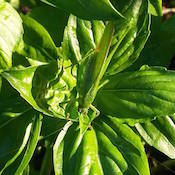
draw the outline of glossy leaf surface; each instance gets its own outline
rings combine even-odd
[[[92,19],[101,19],[107,20],[114,19],[118,17],[120,17],[121,19],[122,15],[120,13],[109,0],[103,0],[99,1],[95,0],[91,0],[87,2],[86,0],[73,0],[75,1],[69,0],[41,0],[53,6],[64,9],[65,10],[68,12],[73,14],[81,18],[93,20]],[[128,8],[130,4],[130,1],[127,1],[125,5],[127,5],[124,7]],[[119,1],[117,5],[120,3]]]
[[[144,149],[138,136],[136,136],[132,130],[126,125],[122,125],[118,124],[115,120],[104,117],[99,120],[94,122],[92,126],[87,131],[82,139],[78,139],[80,137],[77,137],[79,130],[76,126],[71,126],[69,129],[61,131],[65,134],[64,140],[60,139],[58,146],[57,153],[58,166],[55,170],[57,174],[61,174],[65,175],[72,174],[83,174],[92,175],[96,174],[101,175],[105,174],[106,175],[120,175],[118,174],[131,175],[129,174],[136,175],[141,174],[149,175],[148,165]],[[77,147],[77,138],[80,143],[81,144]]]
[[[175,159],[175,137],[174,132],[175,134],[175,118],[170,116],[163,116],[159,117],[155,120],[151,122],[147,122],[142,124],[136,124],[136,127],[138,131],[145,141],[150,145],[154,147],[168,156],[172,159]]]
[[[10,83],[20,94],[29,104],[33,106],[33,108],[48,115],[64,118],[66,117],[65,110],[65,109],[67,105],[66,101],[69,101],[70,93],[70,92],[73,88],[75,85],[75,81],[73,77],[72,78],[70,70],[69,68],[62,70],[58,62],[52,62],[52,63],[39,66],[33,66],[26,68],[16,69],[4,72],[3,75]],[[78,116],[72,116],[72,118],[76,118]]]
[[[12,53],[19,42],[22,36],[23,30],[22,23],[21,19],[19,15],[13,8],[10,4],[4,2],[0,2],[0,43],[0,69],[6,69],[12,66]]]
[[[174,109],[175,97],[174,99],[175,88],[174,84],[175,78],[175,72],[171,71],[167,71],[166,69],[162,68],[152,68],[142,67],[140,71],[132,72],[128,72],[117,74],[108,78],[106,85],[101,89],[97,95],[97,99],[96,101],[97,105],[102,112],[111,116],[121,118],[139,119],[144,118],[153,118],[157,116],[172,114],[174,113]]]
[[[146,64],[150,66],[166,66],[167,68],[170,66],[171,60],[173,57],[175,53],[175,29],[174,25],[175,21],[175,15],[171,16],[171,17],[164,21],[163,22],[162,17],[152,17],[151,32],[150,36],[139,58],[129,69],[130,70],[137,70],[144,64]]]
[[[19,161],[19,160],[23,158],[20,156],[24,155],[22,153],[24,149],[27,144],[27,142],[30,138],[31,137],[37,133],[33,133],[31,134],[32,129],[34,126],[32,119],[33,117],[37,120],[34,116],[34,112],[33,111],[29,111],[21,114],[19,117],[15,118],[7,123],[3,125],[1,125],[0,130],[1,130],[0,135],[1,141],[0,148],[1,146],[0,161],[0,165],[1,169],[0,168],[2,174],[14,174],[18,167]],[[33,155],[33,151],[28,157],[29,156]],[[5,168],[3,171],[2,170],[4,168]],[[1,113],[0,116],[1,118]]]
[[[161,16],[162,14],[162,0],[149,0],[149,12],[154,15],[159,16],[157,15]]]
[[[110,48],[109,54],[106,55],[107,58],[105,62],[107,71],[106,74],[114,74],[122,71],[128,67],[134,62],[135,62],[143,48],[148,37],[150,32],[149,29],[150,23],[150,19],[148,15],[148,5],[147,1],[136,1],[131,3],[130,7],[124,13],[126,17],[126,20],[121,19],[113,22],[114,24],[115,30],[114,34]],[[88,21],[79,19],[72,15],[69,18],[68,23],[66,27],[64,32],[64,36],[61,50],[62,52],[62,56],[66,59],[70,59],[73,64],[80,64],[81,60],[88,60],[87,56],[88,57],[92,56],[94,52],[98,51],[100,43],[102,39],[104,34],[104,29],[108,26],[104,22],[100,21]],[[88,69],[93,69],[92,66]],[[106,48],[100,48],[103,50]]]
[[[29,62],[35,64],[35,62],[39,62],[44,63],[58,59],[58,56],[57,49],[52,39],[49,34],[43,26],[36,21],[30,17],[26,16],[22,16],[24,29],[24,33],[23,40],[21,41],[17,50],[17,54],[18,53],[28,58]]]
[[[20,164],[17,169],[15,173],[15,175],[21,174],[25,170],[29,163],[34,153],[35,149],[37,145],[40,134],[41,127],[42,123],[42,115],[40,114],[35,114],[35,117],[33,119],[33,124],[32,128],[28,142],[27,148],[26,148],[23,159],[21,160]]]
[[[145,1],[135,1],[128,10],[128,11],[125,12],[127,17],[126,21],[118,20],[116,21],[115,26],[115,34],[113,39],[113,43],[111,47],[111,49],[109,53],[108,59],[112,59],[111,60],[106,72],[106,75],[112,75],[122,71],[131,65],[136,61],[140,54],[140,53],[144,47],[150,32],[149,28],[150,26],[150,17],[148,14],[148,3]]]

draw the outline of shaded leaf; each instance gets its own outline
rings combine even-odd
[[[30,108],[30,107],[25,100],[22,99],[17,91],[11,87],[11,86],[3,77],[2,80],[2,85],[0,95],[0,116],[1,114],[0,121],[0,127],[4,126],[5,125],[9,122],[15,118],[13,117],[17,117],[21,115],[31,109]]]
[[[16,161],[19,156],[22,152],[27,143],[28,139],[30,136],[30,130],[32,123],[32,118],[34,115],[33,111],[29,111],[24,113],[23,113],[17,117],[5,124],[0,126],[0,164],[1,170],[5,165],[5,163],[7,167],[13,163],[13,161],[16,166]],[[9,166],[8,171],[12,172],[8,174],[14,174],[15,168],[10,168]],[[0,116],[1,118],[1,114],[0,112]]]
[[[21,41],[17,49],[16,48],[17,53],[18,53],[28,58],[29,62],[33,65],[34,63],[34,66],[37,62],[41,62],[43,63],[52,61],[58,59],[58,54],[57,49],[54,43],[49,34],[43,26],[36,21],[30,17],[26,16],[22,16],[24,29],[24,33],[23,40],[21,40]]]
[[[60,0],[41,0],[53,6],[64,9],[65,10],[68,12],[73,14],[81,18],[92,20],[93,19],[109,20],[110,19],[121,18],[122,16],[120,13],[109,0],[95,1],[97,0],[91,0],[87,2],[86,0],[73,0],[75,1],[69,0]],[[128,1],[125,5],[125,8],[128,8],[130,4]],[[119,1],[117,5],[120,3]]]
[[[63,11],[50,6],[40,6],[42,7],[37,7],[31,10],[31,11],[29,14],[30,18],[31,17],[37,21],[42,25],[45,27],[45,28],[49,33],[53,40],[56,44],[57,46],[61,46],[60,45],[63,38],[64,27],[65,27],[67,22],[68,14]],[[50,13],[51,12],[53,13]]]
[[[164,66],[168,68],[170,64],[171,60],[175,53],[175,30],[174,26],[175,20],[175,15],[171,17],[164,21],[163,22],[161,17],[153,17],[151,30],[151,34],[149,39],[144,48],[139,58],[129,69],[130,70],[137,70],[144,64],[146,64],[152,66]]]

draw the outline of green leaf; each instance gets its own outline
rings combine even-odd
[[[8,174],[14,174],[14,172],[17,167],[13,168],[15,169],[9,167],[9,164],[10,166],[13,162],[16,166],[16,160],[21,154],[25,147],[30,136],[30,133],[32,125],[32,118],[34,115],[33,111],[27,111],[29,112],[25,112],[20,115],[7,123],[4,123],[4,125],[1,125],[0,128],[0,165],[1,169],[0,170],[0,175],[2,172],[4,168],[6,172],[7,167],[11,173]],[[0,114],[0,119],[2,116],[0,112]]]
[[[139,58],[129,69],[130,70],[137,70],[144,64],[146,64],[150,66],[164,66],[168,68],[175,53],[175,29],[174,25],[175,21],[175,15],[171,17],[164,21],[163,22],[162,17],[152,17],[151,34]]]
[[[70,15],[68,21],[67,25],[64,32],[64,36],[62,46],[62,54],[65,59],[69,59],[71,60],[73,64],[77,64],[82,58],[86,56],[87,53],[92,50],[96,48],[96,47],[99,43],[103,34],[105,26],[103,22],[101,21],[90,21],[82,20],[76,17],[77,16]]]
[[[42,7],[37,7],[31,10],[31,11],[29,14],[29,16],[36,20],[38,22],[45,27],[45,28],[49,33],[52,38],[58,47],[59,45],[60,47],[61,42],[63,38],[64,27],[66,26],[68,18],[68,15],[65,11],[57,9],[53,7],[49,6],[40,6]]]
[[[0,127],[4,126],[5,125],[9,122],[13,120],[14,118],[19,116],[23,114],[23,113],[28,111],[29,109],[30,111],[30,107],[25,100],[22,99],[17,91],[13,89],[10,85],[6,80],[2,78],[2,85],[0,95],[0,116],[1,114],[0,121]]]
[[[18,175],[22,173],[28,165],[30,160],[32,157],[38,142],[39,137],[42,123],[42,116],[41,114],[37,114],[34,119],[33,124],[32,130],[31,131],[30,138],[29,138],[27,147],[23,158],[15,173],[15,175]]]
[[[174,97],[175,89],[174,83],[175,81],[175,71],[168,71],[163,68],[156,68],[142,67],[141,70],[134,72],[127,72],[114,75],[107,78],[107,82],[97,95],[96,103],[100,110],[104,113],[111,116],[121,118],[134,119],[153,118],[157,116],[162,116],[172,114],[174,113],[175,95]]]
[[[19,45],[16,51],[20,54],[28,58],[29,62],[33,65],[34,63],[34,66],[37,62],[41,62],[43,63],[55,60],[59,59],[58,58],[58,54],[57,49],[54,43],[49,34],[43,26],[36,21],[30,17],[26,16],[22,16],[24,29],[24,36]]]
[[[0,41],[0,69],[6,69],[12,66],[12,53],[19,42],[21,38],[23,33],[22,22],[20,17],[18,13],[14,10],[10,4],[4,2],[0,2],[0,26],[1,30]]]
[[[163,15],[162,10],[162,0],[149,0],[149,12],[153,15],[158,16],[162,16]]]
[[[67,105],[72,102],[69,97],[71,96],[71,91],[75,85],[75,80],[71,74],[71,71],[69,67],[64,69],[62,69],[61,65],[57,65],[62,63],[58,62],[51,62],[53,63],[37,66],[33,66],[26,68],[15,69],[8,71],[2,73],[3,77],[7,79],[10,83],[20,94],[29,104],[33,106],[33,108],[47,115],[63,118],[67,117],[67,113],[65,111]],[[78,116],[69,116],[75,119]]]
[[[150,17],[148,14],[148,3],[144,0],[141,4],[141,1],[135,1],[129,9],[125,13],[127,17],[126,21],[118,20],[116,21],[115,25],[116,29],[112,44],[111,49],[109,53],[108,59],[111,60],[106,72],[106,75],[112,75],[122,71],[131,65],[136,61],[140,54],[140,53],[144,47],[150,33]]]
[[[175,129],[175,120],[170,116],[160,116],[162,117],[157,117],[156,120],[151,121],[153,122],[148,122],[141,124],[136,124],[136,128],[144,140],[150,145],[154,147],[165,154],[172,159],[175,159],[175,135],[174,137]]]
[[[44,2],[53,6],[64,9],[65,10],[68,12],[73,14],[81,18],[87,19],[90,20],[94,19],[109,20],[123,17],[120,13],[109,0],[103,0],[99,1],[95,0],[89,0],[88,2],[85,0],[73,0],[75,1],[69,0],[47,0],[41,0]],[[128,8],[130,4],[128,1],[125,5],[125,8]],[[120,2],[119,1],[117,5],[119,5]]]
[[[55,143],[53,148],[54,164],[55,174],[58,175],[62,174],[61,171],[62,171],[62,167],[60,166],[62,162],[62,160],[60,156],[57,156],[60,154],[60,150],[59,147],[65,136],[67,132],[67,131],[69,128],[73,123],[69,121],[69,122],[66,123],[66,124],[61,131],[58,136]]]
[[[9,160],[7,162],[3,168],[0,172],[1,175],[5,169],[9,167],[9,165],[10,165],[17,159],[24,149],[26,145],[30,135],[31,130],[31,126],[33,125],[29,124],[26,129],[26,132],[24,136],[23,141],[17,153]]]
[[[70,174],[75,175],[79,174],[79,175],[83,174],[92,175],[96,174],[101,175],[117,175],[121,174],[128,175],[132,174],[133,175],[149,175],[149,170],[146,155],[144,149],[140,140],[138,136],[126,125],[117,123],[115,120],[105,117],[101,117],[100,120],[95,121],[85,134],[83,138],[79,140],[80,143],[73,153],[72,152],[73,146],[78,135],[79,131],[77,127],[73,125],[67,130],[63,130],[64,134],[64,139],[60,139],[59,134],[58,138],[59,142],[56,142],[57,150],[55,153],[55,157],[59,163],[56,169],[55,167],[56,174],[64,175],[68,175]]]

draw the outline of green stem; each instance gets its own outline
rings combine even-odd
[[[41,171],[40,170],[40,175],[50,175],[53,168],[52,155],[52,148],[47,142],[46,149],[46,150],[42,164]]]

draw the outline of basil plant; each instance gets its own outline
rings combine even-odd
[[[53,174],[58,175],[150,175],[147,157],[144,148],[144,143],[151,145],[171,158],[175,158],[175,119],[174,115],[175,111],[175,72],[162,67],[144,65],[138,70],[133,69],[135,62],[139,56],[150,34],[151,15],[161,15],[161,4],[160,0],[110,0],[43,0],[42,5],[34,8],[26,15],[19,14],[8,2],[1,0],[0,5],[0,175],[49,175]]]

